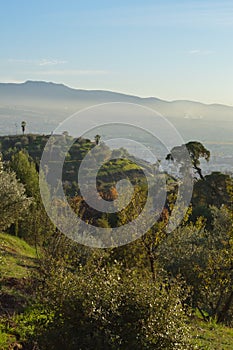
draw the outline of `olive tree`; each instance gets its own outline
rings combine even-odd
[[[194,223],[190,223],[183,227],[178,227],[175,231],[170,234],[160,247],[160,261],[169,273],[175,276],[181,274],[186,281],[193,289],[192,306],[199,309],[204,319],[211,317],[215,317],[218,322],[232,323],[233,297],[232,287],[233,281],[233,260],[232,219],[231,214],[226,207],[219,208],[213,207],[211,209],[213,217],[213,228],[210,230],[205,228],[205,220],[201,217]]]
[[[90,259],[88,265],[77,268],[75,274],[60,262],[50,257],[47,262],[43,260],[40,267],[40,277],[41,283],[38,287],[38,302],[22,322],[21,334],[30,332],[32,339],[38,343],[41,349],[93,350],[108,349],[116,350],[120,349],[124,350],[133,349],[184,350],[193,349],[190,343],[190,331],[182,304],[182,283],[168,284],[158,279],[155,284],[147,274],[142,275],[134,271],[126,271],[119,263],[108,267],[103,265],[102,259]]]
[[[0,221],[0,230],[4,230],[14,223],[18,221],[19,218],[23,216],[23,214],[30,204],[30,199],[26,197],[24,185],[19,182],[16,177],[15,173],[11,171],[5,171],[3,168],[3,164],[0,155],[0,214],[1,212]]]

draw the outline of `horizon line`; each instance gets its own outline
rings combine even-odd
[[[0,81],[0,84],[4,84],[21,85],[28,83],[44,83],[49,84],[60,85],[69,88],[69,89],[85,91],[90,92],[103,92],[114,93],[137,98],[146,100],[150,99],[154,99],[159,100],[163,102],[173,103],[176,102],[188,102],[200,104],[208,106],[221,106],[226,107],[233,108],[233,105],[222,103],[214,102],[208,103],[197,100],[192,100],[183,98],[177,99],[171,99],[171,100],[153,96],[140,96],[136,94],[134,94],[130,92],[129,93],[115,90],[101,89],[88,89],[80,88],[75,86],[71,86],[68,84],[62,82],[58,82],[42,80],[35,80],[27,79],[29,80],[25,80],[19,81],[20,80],[10,81]]]

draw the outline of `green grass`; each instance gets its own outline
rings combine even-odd
[[[0,327],[0,349],[2,350],[6,350],[10,348],[10,344],[12,344],[16,342],[16,337],[14,335],[8,334],[1,330],[1,324]]]
[[[7,318],[10,314],[21,312],[27,304],[27,303],[31,296],[27,294],[27,281],[31,271],[36,265],[36,250],[27,244],[24,240],[8,234],[0,233],[0,278],[1,276],[0,290],[0,349],[9,349],[9,346],[16,341],[16,337],[12,334],[7,332],[5,326]]]
[[[192,328],[193,344],[197,345],[197,350],[233,350],[233,329],[222,325],[218,325],[213,321],[207,323],[199,320],[195,320],[192,324]]]
[[[35,264],[36,254],[36,250],[32,247],[28,245],[25,241],[17,237],[7,234],[0,233],[0,261],[1,277],[6,278],[10,277],[19,278],[27,277],[30,270]]]

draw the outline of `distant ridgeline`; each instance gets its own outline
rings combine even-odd
[[[42,135],[36,134],[0,136],[0,150],[4,161],[10,161],[12,155],[21,150],[25,150],[36,164],[37,170],[39,171],[40,160],[45,146],[49,138],[53,137],[53,142],[51,160],[48,161],[49,168],[55,170],[60,160],[66,153],[63,169],[63,185],[66,195],[73,196],[79,192],[77,180],[79,167],[83,159],[88,152],[96,146],[96,140],[91,140],[83,138],[74,139],[66,133],[59,135]],[[140,159],[135,162],[135,158],[132,156],[123,148],[111,150],[104,142],[100,142],[94,151],[95,153],[94,158],[100,160],[102,165],[98,173],[96,184],[99,191],[103,191],[108,198],[110,188],[115,188],[116,182],[125,178],[129,179],[133,185],[138,185],[145,188],[147,187],[147,181],[143,169],[154,177],[155,171],[159,173],[158,168],[158,164],[152,164]],[[176,186],[176,180],[167,174],[168,185],[172,187],[172,183]],[[67,154],[65,150],[67,143],[74,142]],[[109,158],[114,158],[109,160]]]

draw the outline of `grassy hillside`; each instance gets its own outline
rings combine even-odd
[[[0,286],[0,349],[10,349],[9,344],[16,342],[16,337],[13,335],[3,331],[2,326],[5,321],[6,317],[11,316],[14,314],[22,312],[32,297],[32,292],[29,283],[29,279],[30,271],[36,267],[36,251],[23,240],[5,233],[0,233],[0,279],[1,277]]]
[[[225,326],[220,325],[216,325],[216,323],[212,322],[206,323],[199,320],[195,320],[192,327],[193,335],[193,343],[197,345],[197,349],[204,350],[233,350],[233,329]]]
[[[1,269],[2,271],[1,276],[3,280],[10,278],[20,279],[21,278],[27,278],[29,270],[34,266],[35,266],[36,252],[34,248],[30,246],[23,240],[17,237],[4,233],[0,233],[0,243],[1,265]]]

